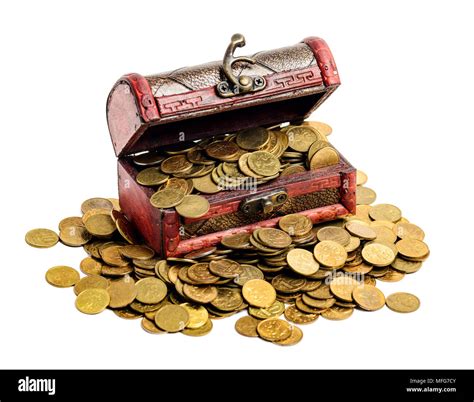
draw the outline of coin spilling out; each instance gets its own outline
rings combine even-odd
[[[320,316],[331,321],[341,321],[357,315],[357,311],[376,311],[386,306],[391,310],[402,313],[415,312],[421,303],[415,295],[402,292],[394,293],[386,297],[377,287],[378,282],[398,282],[421,269],[430,252],[422,228],[404,218],[400,209],[390,204],[370,205],[376,200],[375,192],[365,186],[368,176],[358,171],[356,214],[334,221],[315,224],[301,212],[283,215],[275,219],[275,227],[256,228],[248,233],[240,232],[224,237],[219,244],[209,245],[181,256],[162,259],[148,246],[139,242],[134,227],[120,210],[118,200],[98,197],[86,200],[81,206],[83,216],[71,216],[59,221],[59,234],[50,229],[33,229],[25,235],[26,244],[39,248],[52,247],[59,242],[72,247],[82,246],[88,255],[78,264],[83,277],[73,267],[57,266],[46,271],[46,281],[56,287],[74,287],[76,309],[85,314],[97,314],[109,309],[118,317],[129,320],[138,319],[143,330],[151,334],[180,333],[190,336],[202,336],[212,332],[214,320],[248,312],[235,321],[235,330],[241,335],[287,346],[300,342],[304,334],[299,326],[316,322]],[[141,169],[140,184],[157,187],[151,201],[159,208],[175,208],[176,213],[189,220],[198,219],[208,213],[210,206],[206,195],[222,191],[219,180],[226,176],[235,185],[249,177],[260,183],[274,179],[286,169],[305,170],[324,157],[323,149],[331,149],[325,138],[331,129],[321,123],[305,124],[282,129],[252,129],[206,141],[177,146],[163,151],[139,154],[132,158]]]

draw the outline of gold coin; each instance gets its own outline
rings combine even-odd
[[[141,327],[147,332],[151,334],[163,334],[167,332],[160,329],[156,326],[155,322],[151,320],[146,317],[143,317],[141,321]]]
[[[356,173],[356,185],[359,186],[365,185],[369,177],[363,171],[359,170],[357,170]]]
[[[111,201],[105,198],[92,198],[83,202],[81,206],[81,210],[83,214],[84,214],[90,210],[95,209],[106,209],[110,211],[113,209],[113,205]]]
[[[86,257],[81,261],[80,265],[80,269],[84,274],[89,275],[99,275],[101,274],[102,264],[101,262],[91,257]]]
[[[375,226],[371,225],[371,229],[375,231],[376,235],[375,241],[382,242],[390,243],[394,243],[397,239],[397,237],[393,231],[388,228],[384,226]]]
[[[157,152],[148,152],[133,156],[133,161],[136,165],[143,166],[150,166],[159,164],[159,163],[165,159],[165,156]]]
[[[360,244],[361,243],[359,238],[357,237],[351,236],[351,238],[349,244],[346,246],[345,247],[346,252],[349,253],[353,252],[359,248]]]
[[[372,240],[376,238],[377,234],[375,230],[366,224],[362,222],[354,221],[350,221],[345,224],[346,230],[351,234],[360,238],[364,240]]]
[[[343,246],[347,246],[349,244],[351,237],[349,233],[344,229],[339,227],[333,226],[327,226],[318,230],[317,235],[318,240],[321,241],[330,240],[338,243]]]
[[[305,286],[306,282],[306,278],[295,277],[284,274],[281,274],[274,277],[271,282],[273,287],[280,293],[294,293],[299,291]]]
[[[422,260],[429,255],[429,249],[427,245],[423,242],[419,240],[408,238],[400,240],[395,244],[399,253],[404,257],[415,260]]]
[[[322,284],[322,285],[313,291],[311,291],[307,292],[308,295],[313,298],[323,300],[328,299],[333,297],[329,287],[330,286],[325,283]]]
[[[44,229],[40,228],[41,229],[34,229],[27,232],[25,236],[25,240],[27,244],[33,247],[42,248],[48,248],[54,246],[59,240],[58,235],[53,231],[48,229]]]
[[[110,243],[105,247],[100,248],[100,254],[104,262],[107,264],[118,267],[121,267],[129,265],[129,261],[122,256],[121,252],[122,246],[114,243]]]
[[[259,336],[263,339],[273,342],[278,341],[282,341],[290,337],[292,330],[292,325],[286,321],[276,318],[270,318],[260,322],[257,327],[257,331]]]
[[[189,194],[189,182],[185,179],[173,177],[167,180],[160,189],[164,189],[165,188],[177,190],[186,194]]]
[[[292,241],[291,237],[288,234],[281,230],[272,228],[263,228],[258,230],[258,240],[266,246],[274,248],[279,248],[277,249],[285,248],[291,245]],[[254,235],[256,232],[254,230]]]
[[[297,248],[290,250],[286,257],[288,264],[293,271],[299,274],[304,276],[308,276],[314,274],[319,268],[319,264],[314,258],[313,254],[305,249]]]
[[[329,286],[332,293],[339,299],[349,302],[353,302],[352,293],[355,287],[361,284],[356,280],[351,277],[346,275],[342,275],[332,280]]]
[[[383,267],[391,264],[395,259],[395,254],[391,248],[386,245],[381,243],[377,243],[373,242],[364,246],[362,250],[362,256],[366,262],[373,265],[377,267]]]
[[[359,186],[357,186],[356,191],[356,201],[358,205],[362,204],[367,205],[372,204],[376,199],[376,193],[371,189],[367,187]]]
[[[196,190],[203,193],[208,194],[212,194],[217,193],[222,190],[222,188],[215,184],[211,177],[211,174],[207,174],[207,175],[195,178],[192,179],[193,185]]]
[[[130,266],[112,266],[104,265],[102,266],[101,275],[103,275],[113,277],[122,277],[133,272],[133,268]]]
[[[328,240],[324,240],[317,244],[314,249],[314,255],[317,261],[322,265],[329,268],[338,268],[342,267],[345,263],[347,258],[347,253],[344,247],[340,244],[333,241]]]
[[[68,246],[72,247],[76,247],[81,246],[89,242],[92,236],[91,235],[84,226],[69,226],[60,231],[59,236],[62,243]]]
[[[321,309],[325,309],[329,308],[335,304],[336,300],[336,299],[332,297],[324,300],[316,299],[311,298],[308,294],[303,294],[301,298],[302,301],[307,305],[311,307]]]
[[[81,292],[77,297],[75,303],[77,309],[81,312],[85,314],[91,314],[89,315],[97,314],[105,310],[108,305],[109,305],[110,299],[109,293],[105,289],[99,288],[90,288]]]
[[[370,272],[373,268],[374,267],[370,265],[363,262],[362,263],[351,267],[346,266],[342,269],[346,272],[352,274],[359,274],[364,275]]]
[[[308,160],[311,160],[315,153],[322,149],[327,147],[331,147],[329,143],[328,143],[326,139],[322,140],[318,140],[313,143],[310,147],[308,151],[307,156]]]
[[[200,305],[188,303],[183,303],[179,305],[186,309],[189,315],[189,321],[186,327],[188,328],[195,329],[203,327],[207,322],[209,317],[206,308]]]
[[[127,245],[120,248],[120,252],[124,257],[132,259],[144,260],[148,260],[154,257],[155,253],[152,249],[146,246],[140,245]]]
[[[369,311],[374,311],[382,308],[385,304],[385,298],[383,293],[379,289],[374,286],[364,284],[354,288],[353,294],[353,298],[357,305],[363,309]]]
[[[236,140],[237,145],[242,149],[254,151],[260,149],[266,145],[269,141],[270,137],[268,130],[262,127],[257,127],[243,130],[237,133]]]
[[[175,208],[179,215],[188,218],[199,218],[205,215],[210,209],[210,205],[207,199],[202,196],[198,195],[188,195],[183,198],[181,203],[175,207]]]
[[[257,326],[260,321],[250,316],[243,316],[236,321],[235,326],[235,330],[240,334],[244,336],[251,337],[258,337],[257,328]]]
[[[401,272],[404,273],[408,274],[416,272],[421,268],[422,264],[422,262],[416,261],[409,261],[404,259],[400,257],[397,257],[391,265],[392,267]]]
[[[128,307],[124,307],[126,308],[116,309],[113,310],[114,314],[121,318],[130,320],[135,319],[141,318],[142,314],[137,312],[133,310]]]
[[[278,173],[280,168],[280,162],[278,158],[274,155],[268,152],[264,151],[256,151],[251,154],[248,158],[248,165],[251,170],[256,173],[263,176],[272,176]]]
[[[317,130],[312,127],[308,126],[296,126],[290,128],[286,133],[288,137],[289,141],[289,147],[298,152],[307,152],[312,144],[316,141],[322,139]]]
[[[383,275],[379,277],[376,278],[379,280],[385,282],[397,282],[401,280],[405,277],[405,274],[394,269],[389,268],[387,272]]]
[[[235,278],[239,276],[243,271],[243,269],[240,264],[232,260],[226,259],[222,259],[220,260],[214,260],[209,263],[209,269],[213,274],[223,278]]]
[[[301,165],[291,165],[285,168],[284,168],[280,174],[280,177],[288,176],[296,174],[306,172],[306,169]]]
[[[109,281],[106,278],[96,275],[92,276],[87,276],[82,278],[75,284],[74,288],[74,292],[77,296],[82,292],[87,289],[107,289],[109,285]]]
[[[235,278],[234,279],[234,283],[235,283],[240,286],[244,286],[247,281],[254,279],[264,279],[264,275],[262,271],[258,268],[254,266],[246,264],[241,264],[242,272]]]
[[[125,276],[123,279],[111,281],[108,290],[110,297],[110,301],[109,306],[112,308],[119,308],[124,307],[128,305],[133,302],[136,296],[137,292],[134,280],[128,276]]]
[[[301,329],[296,326],[292,326],[291,329],[291,333],[289,337],[283,340],[278,341],[274,341],[273,343],[281,346],[292,346],[298,343],[302,340],[303,337],[303,333]]]
[[[409,223],[399,222],[394,226],[393,231],[396,236],[401,239],[405,239],[408,238],[422,241],[424,239],[425,235],[424,231],[416,225]]]
[[[185,328],[182,332],[184,335],[197,337],[198,336],[202,336],[206,335],[212,331],[213,326],[212,322],[209,318],[206,323],[206,324],[199,328],[193,329],[189,328]]]
[[[167,332],[178,332],[184,329],[188,325],[190,318],[188,311],[184,307],[177,305],[171,305],[166,305],[156,312],[155,317],[155,324],[161,329]]]
[[[186,296],[191,300],[198,303],[204,304],[212,302],[216,298],[218,293],[216,287],[212,286],[196,286],[188,284],[184,284],[183,288],[183,292],[185,296]]]
[[[293,305],[287,307],[284,313],[287,320],[297,324],[306,324],[311,323],[315,321],[319,318],[319,314],[311,313],[306,313],[299,310]]]
[[[242,297],[239,290],[231,288],[217,287],[217,296],[214,300],[209,303],[221,311],[234,311],[238,309],[242,305],[243,301]]]
[[[226,160],[233,159],[237,155],[239,155],[241,150],[237,144],[233,142],[229,141],[217,141],[210,144],[206,147],[206,153],[211,157],[215,159],[222,160]]]
[[[162,172],[166,174],[171,174],[182,173],[188,171],[193,167],[192,163],[188,161],[185,155],[176,155],[168,158],[163,161],[160,166]],[[164,177],[162,177],[163,181],[164,183]],[[160,184],[162,183],[157,183]]]
[[[353,313],[354,309],[352,308],[343,307],[334,305],[328,309],[322,312],[321,315],[323,317],[330,320],[343,320],[349,318]]]
[[[338,164],[340,160],[339,154],[334,148],[330,147],[325,147],[316,152],[312,157],[310,161],[310,170],[314,170],[334,165]]]
[[[270,307],[264,308],[260,308],[249,306],[249,314],[254,317],[260,319],[265,319],[273,317],[277,317],[281,315],[285,310],[285,304],[280,301],[276,300]]]
[[[220,277],[215,275],[210,271],[209,267],[209,263],[196,263],[189,267],[187,271],[187,276],[193,281],[199,284],[212,284],[218,282],[220,279]]]
[[[62,219],[59,223],[58,227],[60,231],[61,231],[70,226],[84,226],[83,222],[81,217],[69,217]]]
[[[249,243],[250,235],[250,234],[243,232],[245,233],[239,233],[224,237],[221,241],[222,245],[228,248],[237,250],[241,249],[245,249],[250,247],[250,241]]]
[[[420,300],[415,295],[408,293],[402,292],[398,292],[390,295],[386,298],[386,303],[387,307],[396,312],[403,313],[408,313],[416,311],[420,305]]]
[[[302,123],[304,124],[302,125],[308,125],[314,128],[321,134],[325,136],[329,136],[332,132],[332,128],[328,124],[320,122],[314,121],[306,121]]]
[[[46,281],[50,284],[54,286],[64,288],[73,286],[80,280],[80,276],[78,272],[73,268],[66,266],[56,266],[49,269],[46,273]]]
[[[307,216],[299,214],[290,214],[280,218],[278,224],[280,228],[291,236],[303,236],[309,233],[313,226],[312,222]]]
[[[148,278],[141,279],[135,283],[136,289],[137,289],[136,300],[143,303],[148,304],[155,304],[160,302],[166,297],[167,293],[167,288],[165,283],[161,280],[157,278],[152,277]]]
[[[185,196],[184,193],[173,189],[169,189],[165,188],[154,193],[150,198],[150,202],[154,207],[159,208],[170,208],[180,204],[183,200]]]
[[[389,204],[379,204],[374,206],[369,210],[369,214],[372,219],[376,220],[380,220],[392,222],[397,222],[401,217],[401,210],[397,207],[393,205]]]
[[[150,167],[139,172],[136,177],[136,182],[144,186],[157,186],[164,183],[169,179],[169,175],[162,173],[160,169],[156,167]]]
[[[276,299],[276,292],[272,285],[264,280],[260,279],[253,279],[248,281],[243,285],[242,292],[244,298],[251,306],[260,307],[269,307],[273,304]]]
[[[84,221],[85,227],[87,231],[95,236],[100,237],[109,237],[114,233],[116,229],[116,225],[111,216],[104,214],[97,214],[91,216],[86,220]]]
[[[255,178],[258,179],[265,177],[257,174],[251,170],[248,164],[248,159],[251,154],[252,153],[245,153],[240,156],[238,163],[239,168],[242,173],[249,177]]]

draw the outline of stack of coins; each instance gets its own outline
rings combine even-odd
[[[143,186],[153,187],[157,190],[150,199],[151,204],[158,208],[170,208],[175,207],[177,212],[184,217],[197,218],[204,216],[209,211],[209,205],[204,197],[198,194],[213,194],[224,190],[255,189],[260,185],[280,177],[322,168],[339,163],[339,154],[328,142],[326,137],[333,131],[328,125],[318,122],[307,122],[300,126],[275,127],[268,129],[261,127],[243,130],[233,134],[223,135],[189,143],[185,142],[165,148],[160,151],[152,151],[135,155],[132,159],[137,168],[141,169],[136,176],[136,181]]]
[[[386,305],[391,310],[404,313],[415,311],[421,303],[417,297],[408,293],[398,292],[387,297],[376,287],[377,281],[395,282],[419,270],[429,254],[422,229],[405,219],[398,208],[389,204],[372,205],[359,203],[375,200],[375,193],[369,198],[360,199],[356,214],[339,220],[315,225],[303,214],[293,214],[282,217],[275,228],[259,228],[250,233],[240,233],[226,237],[216,246],[194,251],[181,257],[157,258],[153,250],[138,242],[132,227],[120,210],[117,199],[93,198],[82,203],[82,216],[64,218],[59,224],[59,235],[48,229],[35,229],[27,233],[25,239],[29,245],[42,248],[52,247],[59,241],[68,246],[83,246],[88,255],[80,264],[80,269],[85,276],[81,278],[78,270],[67,266],[54,266],[46,272],[46,281],[55,287],[73,287],[76,297],[76,308],[86,314],[96,314],[108,309],[123,319],[140,319],[142,328],[149,333],[157,334],[178,332],[192,336],[205,335],[213,329],[212,320],[228,317],[245,310],[249,314],[239,318],[235,324],[236,332],[249,337],[256,337],[281,345],[294,345],[302,339],[303,333],[297,325],[312,323],[320,317],[330,320],[342,320],[351,317],[355,310],[374,311]],[[360,186],[366,182],[366,175],[359,171],[358,176]]]

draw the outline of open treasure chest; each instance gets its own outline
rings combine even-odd
[[[108,126],[118,162],[119,198],[122,211],[139,232],[147,244],[163,257],[181,256],[187,253],[217,244],[229,234],[248,233],[259,227],[275,227],[282,216],[293,213],[304,214],[314,223],[331,220],[355,212],[356,172],[349,162],[328,142],[324,125],[304,121],[340,84],[338,72],[330,50],[323,39],[310,37],[295,45],[274,50],[259,52],[249,57],[235,57],[234,50],[245,45],[245,38],[237,33],[232,38],[222,61],[184,68],[156,75],[127,74],[119,79],[112,89],[107,101]]]

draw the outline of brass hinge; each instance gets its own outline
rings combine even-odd
[[[288,199],[288,195],[284,189],[279,189],[271,192],[257,195],[247,198],[241,202],[240,206],[240,210],[246,214],[251,215],[261,213],[267,214],[272,212],[276,208],[280,206],[285,203]]]

